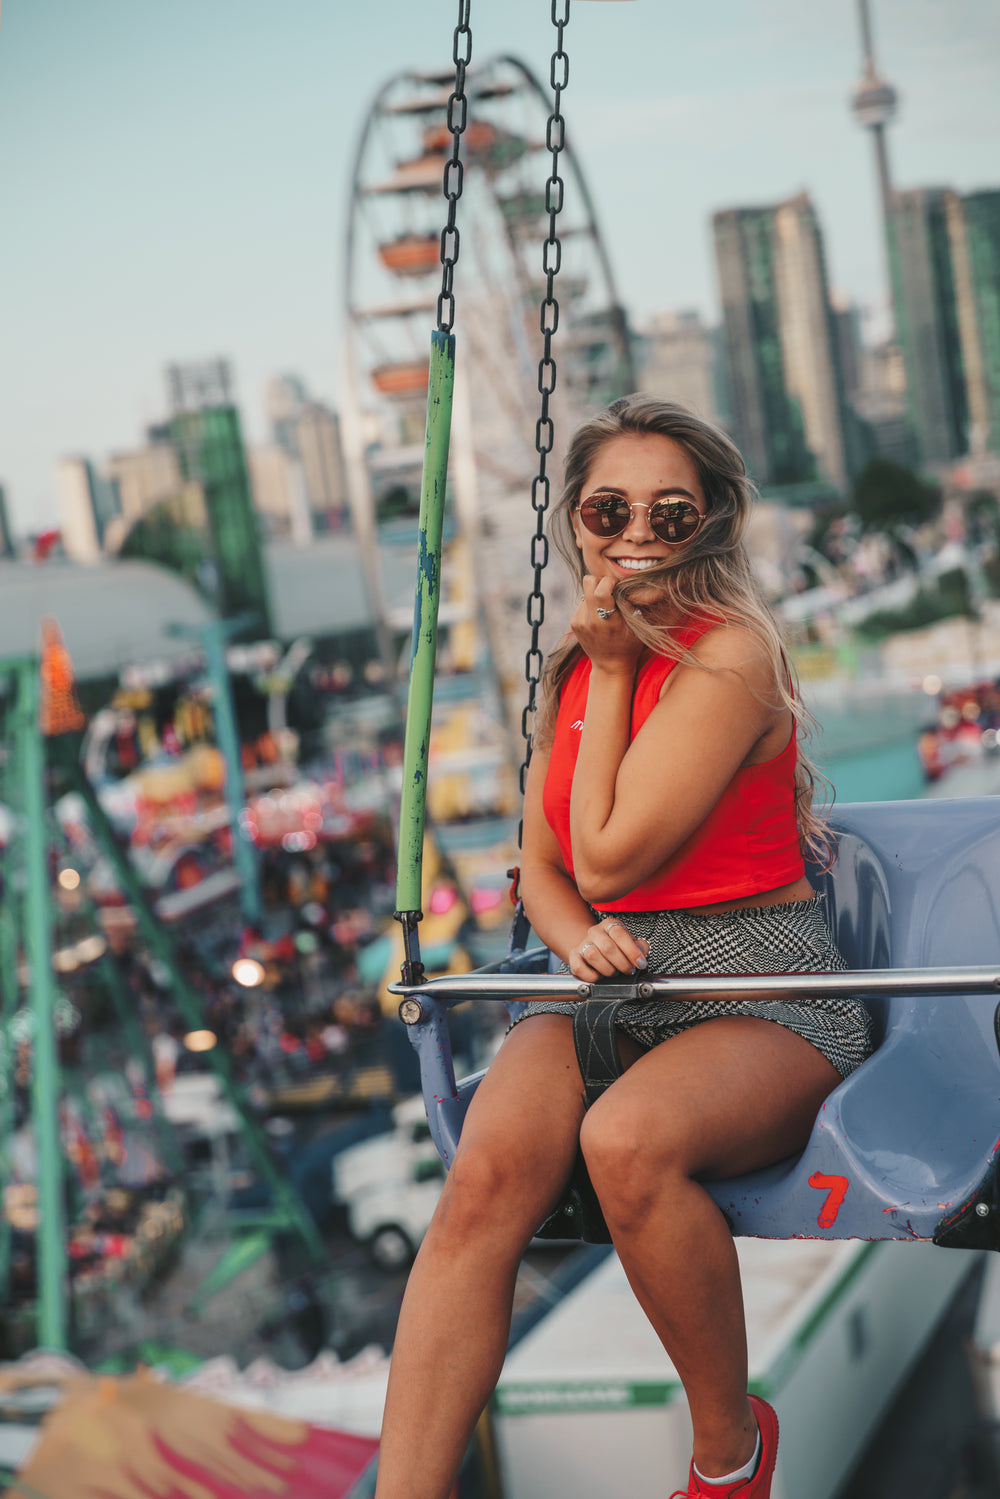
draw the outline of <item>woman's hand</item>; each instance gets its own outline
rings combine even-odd
[[[628,627],[614,599],[612,578],[597,579],[588,574],[583,580],[584,595],[572,616],[571,630],[595,668],[614,674],[620,674],[632,678],[644,645]]]
[[[567,960],[571,973],[579,979],[590,982],[601,976],[609,977],[617,973],[628,974],[646,968],[649,945],[644,939],[634,938],[620,918],[612,916],[589,928],[583,940],[569,952]]]

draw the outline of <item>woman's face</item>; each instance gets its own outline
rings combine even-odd
[[[660,434],[628,434],[609,439],[600,449],[582,487],[579,501],[571,516],[576,540],[586,571],[597,578],[608,576],[614,580],[635,579],[652,566],[682,561],[688,544],[670,544],[659,539],[649,527],[649,508],[658,500],[688,500],[704,516],[707,507],[695,462],[682,445]],[[630,519],[621,533],[611,537],[595,536],[582,524],[578,506],[593,495],[622,496],[632,507]]]

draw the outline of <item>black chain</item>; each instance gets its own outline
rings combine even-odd
[[[557,371],[552,352],[552,339],[558,327],[559,309],[553,285],[561,263],[561,244],[556,231],[557,217],[563,207],[564,183],[559,174],[559,156],[565,144],[565,121],[560,109],[562,93],[569,81],[569,58],[563,47],[563,32],[569,20],[570,0],[552,0],[551,18],[556,30],[556,46],[551,60],[550,79],[554,104],[546,128],[546,147],[551,153],[551,172],[546,184],[546,206],[549,216],[548,235],[543,245],[542,264],[546,279],[546,292],[540,307],[540,327],[543,337],[543,351],[538,368],[538,389],[541,397],[535,444],[539,457],[538,473],[532,481],[531,500],[536,516],[536,530],[531,547],[533,586],[527,600],[527,619],[531,629],[531,644],[524,663],[528,694],[520,725],[525,744],[525,756],[520,773],[520,786],[523,794],[532,750],[531,722],[544,663],[539,646],[539,631],[544,620],[545,604],[541,575],[548,562],[549,547],[544,525],[550,498],[550,481],[547,471],[547,458],[554,445],[554,427],[549,412],[549,398],[555,389]]]
[[[447,124],[452,133],[452,152],[444,171],[443,190],[448,202],[448,220],[441,234],[440,255],[442,266],[442,287],[437,304],[437,327],[440,332],[451,333],[455,314],[455,299],[453,291],[454,269],[459,255],[460,237],[456,221],[457,204],[462,192],[464,165],[460,158],[461,137],[468,119],[468,101],[465,92],[466,70],[472,54],[472,37],[469,22],[471,0],[459,0],[459,19],[454,33],[453,56],[456,70],[454,90],[450,96],[447,108]]]

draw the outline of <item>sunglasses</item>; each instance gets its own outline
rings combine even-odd
[[[611,494],[591,495],[581,503],[579,509],[580,519],[588,531],[598,537],[613,537],[621,534],[633,518],[635,509],[642,508],[647,510],[648,525],[657,539],[669,545],[679,545],[687,542],[695,536],[706,518],[690,500],[678,498],[659,499],[651,505],[634,505],[622,496]]]

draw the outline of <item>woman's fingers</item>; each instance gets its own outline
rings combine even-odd
[[[571,620],[571,630],[577,642],[592,661],[599,663],[605,669],[626,672],[634,671],[635,664],[643,648],[642,643],[629,627],[615,603],[612,579],[606,578],[596,579],[589,574],[583,581],[583,597],[576,607]]]
[[[628,930],[624,923],[615,918],[602,924],[599,928],[614,945],[620,955],[620,961],[616,961],[615,966],[621,971],[630,971],[634,968],[645,968],[650,946],[644,939],[637,939]]]
[[[588,623],[595,624],[600,622],[609,623],[617,612],[617,608],[614,597],[612,580],[608,578],[595,579],[592,575],[586,575],[583,580],[583,599],[579,608],[586,613]]]
[[[590,981],[597,976],[608,977],[616,973],[629,973],[646,967],[649,944],[642,939],[634,938],[623,923],[615,919],[590,928],[584,941],[570,954],[570,967],[575,976]]]
[[[570,967],[575,977],[590,981],[602,974],[606,976],[614,971],[595,941],[591,939],[580,944],[570,955]]]

